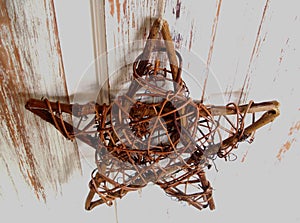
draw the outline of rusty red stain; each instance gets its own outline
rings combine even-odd
[[[290,138],[280,149],[277,155],[277,158],[280,162],[282,159],[283,154],[290,150],[290,149],[292,145],[296,140],[296,138],[294,137],[300,130],[300,120],[293,125],[292,126],[289,130],[288,137]]]
[[[110,12],[111,16],[114,16],[114,0],[109,0],[110,6]]]
[[[213,27],[212,25],[211,41],[208,56],[206,64],[206,72],[205,76],[206,76],[204,81],[202,93],[202,97],[201,99],[203,102],[204,98],[206,87],[209,71],[209,68],[211,61],[213,53],[215,39],[216,37],[217,28],[219,19],[220,12],[222,1],[223,0],[217,0],[217,7],[216,14],[214,18]]]
[[[288,40],[286,40],[283,48],[281,48],[280,53],[278,64],[278,69],[276,71],[277,75],[274,77],[273,81],[274,83],[279,75],[280,67],[283,61],[285,53],[286,53],[286,49],[288,48],[289,40],[289,38],[286,39]]]
[[[283,47],[280,52],[279,63],[279,65],[282,63],[284,50]]]
[[[266,14],[268,8],[269,2],[269,0],[267,0],[265,5],[264,8],[263,13],[259,26],[257,33],[257,34],[254,46],[251,54],[250,61],[248,67],[248,73],[253,60],[255,52],[257,52],[260,45],[261,44],[259,44],[261,40],[260,41],[261,32],[264,20],[265,20]]]
[[[283,157],[283,153],[284,154],[289,151],[292,145],[296,140],[294,139],[290,140],[288,140],[280,149],[276,157],[277,157],[278,160],[281,161]]]
[[[191,25],[190,33],[189,46],[189,52],[191,50],[192,46],[193,36],[194,22],[194,20]]]
[[[123,5],[123,12],[125,16],[127,13],[126,14],[127,10],[127,0],[124,0]]]
[[[181,2],[182,1],[178,0],[177,1],[175,12],[176,19],[178,19],[180,16],[181,6]]]
[[[290,129],[288,135],[290,136],[294,134],[300,130],[300,121],[296,122]]]
[[[245,162],[247,156],[249,151],[247,150],[245,154],[244,153],[243,157],[241,161],[242,163]]]
[[[255,53],[259,51],[261,40],[261,33],[263,25],[267,12],[267,10],[269,6],[269,0],[267,0],[264,7],[263,13],[259,26],[257,33],[255,42],[252,51],[249,62],[246,74],[242,88],[242,92],[246,91],[247,92],[249,88],[250,84],[250,78],[251,68],[253,61]],[[242,98],[242,94],[241,94],[239,99],[239,103],[241,102]],[[264,40],[265,42],[265,39]]]
[[[258,56],[259,54],[259,52],[261,44],[261,39],[259,39],[257,45],[256,49],[255,50],[255,55]]]
[[[288,40],[286,40],[284,48],[281,48],[280,52],[279,63],[279,67],[281,65],[285,52],[289,42],[289,38],[286,39]]]
[[[121,20],[121,8],[120,1],[118,0],[116,0],[116,4],[117,14],[117,20],[119,24]]]
[[[36,180],[36,175],[31,175],[31,174],[27,169],[27,175],[30,181],[30,182],[34,189],[34,191],[38,199],[41,199],[40,195],[41,195],[43,200],[46,201],[46,195],[44,189],[41,185],[39,181],[38,183]]]
[[[25,120],[20,115],[16,115],[22,110],[18,93],[18,89],[11,87],[12,86],[18,86],[23,89],[25,84],[22,82],[15,83],[16,78],[16,74],[6,78],[7,83],[4,87],[1,82],[0,96],[1,108],[1,113],[5,114],[5,119],[10,138],[7,138],[7,144],[9,144],[9,140],[11,139],[17,156],[19,160],[19,168],[21,172],[25,179],[30,179],[30,184],[34,189],[34,191],[38,198],[42,197],[45,201],[46,196],[44,192],[44,188],[38,175],[38,171],[36,165],[36,161],[33,154],[32,149],[31,143],[28,141],[29,139],[28,135],[24,132],[26,124]],[[8,100],[16,106],[11,106],[7,102]],[[20,145],[24,145],[24,149],[20,149]],[[26,170],[26,172],[23,171]]]
[[[220,12],[222,1],[223,0],[218,0],[216,15],[215,16],[213,26],[212,28],[211,41],[209,52],[207,60],[207,66],[209,66],[211,62],[214,46],[214,44],[216,36],[217,29],[219,18]]]

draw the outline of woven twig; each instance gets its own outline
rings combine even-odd
[[[271,122],[279,115],[278,102],[274,101],[255,104],[252,100],[246,105],[238,105],[231,103],[225,106],[206,106],[200,102],[192,100],[189,96],[189,91],[181,76],[182,59],[180,53],[175,51],[166,21],[159,19],[154,23],[144,50],[133,64],[133,79],[127,92],[117,97],[110,105],[91,103],[81,105],[77,104],[65,104],[57,102],[51,102],[46,99],[42,100],[31,99],[26,103],[26,108],[53,125],[68,139],[78,138],[95,149],[96,163],[97,167],[92,174],[92,179],[89,184],[90,190],[85,207],[88,211],[101,204],[112,205],[112,201],[125,195],[131,191],[135,191],[145,186],[150,182],[158,185],[169,195],[200,209],[208,207],[213,210],[215,206],[212,194],[212,188],[204,173],[211,165],[211,160],[218,158],[229,159],[232,150],[238,148],[238,143],[246,140],[251,141],[255,131],[266,124]],[[160,28],[165,41],[165,47],[161,48],[161,44],[156,45],[151,38],[157,38]],[[78,119],[78,123],[74,126],[64,120],[64,112]],[[158,53],[167,55],[169,63],[165,64],[154,56]],[[93,116],[94,118],[85,120],[86,116]],[[95,194],[99,197],[93,201]],[[257,115],[262,115],[257,119]]]

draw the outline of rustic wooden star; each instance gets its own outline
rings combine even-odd
[[[189,90],[181,76],[182,70],[182,59],[180,53],[175,50],[170,33],[167,21],[158,18],[154,23],[143,51],[133,63],[133,76],[130,86],[124,94],[120,95],[109,105],[92,102],[84,104],[67,104],[46,100],[31,99],[26,103],[26,108],[46,121],[50,123],[68,139],[72,140],[77,138],[95,149],[97,167],[92,173],[92,178],[89,184],[90,190],[86,202],[85,209],[90,210],[96,206],[105,203],[110,206],[116,198],[121,198],[130,191],[135,191],[146,186],[150,182],[158,185],[170,196],[186,202],[200,210],[207,207],[214,210],[215,206],[212,194],[213,190],[205,175],[205,170],[210,168],[212,160],[219,158],[229,159],[232,150],[237,148],[239,142],[252,140],[255,131],[265,125],[273,121],[279,114],[279,103],[275,101],[256,103],[251,101],[243,106],[232,103],[222,106],[204,105],[202,101],[192,100],[189,96]],[[78,120],[76,126],[67,121],[66,114]],[[161,59],[164,55],[167,59],[167,63]],[[95,195],[99,196],[94,200]]]

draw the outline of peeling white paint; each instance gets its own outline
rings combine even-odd
[[[118,214],[120,222],[151,222],[155,221],[168,222],[221,222],[253,222],[268,221],[297,223],[300,218],[297,202],[300,198],[299,190],[300,182],[296,177],[299,166],[299,132],[288,135],[291,127],[300,120],[299,85],[300,32],[298,28],[300,19],[297,1],[272,0],[263,23],[260,46],[255,52],[250,68],[250,85],[244,100],[262,101],[276,99],[281,102],[281,115],[274,123],[258,132],[253,145],[241,144],[237,152],[239,159],[235,162],[217,162],[219,172],[207,171],[213,187],[217,208],[215,212],[205,211],[201,212],[173,201],[155,187],[151,186],[143,190],[143,195],[140,199],[137,193],[130,193],[118,202]],[[266,1],[240,0],[242,1],[223,1],[214,46],[214,53],[210,65],[221,86],[217,87],[208,79],[207,96],[213,102],[217,93],[228,93],[221,99],[226,103],[237,98],[235,95],[239,94],[246,76]],[[108,67],[110,75],[118,67],[130,62],[128,51],[137,54],[141,51],[136,51],[142,44],[133,45],[137,41],[144,43],[157,10],[157,1],[143,0],[106,0],[105,5],[105,17],[107,48],[110,53]],[[178,0],[168,0],[166,4],[165,17],[169,22],[174,38],[180,35],[178,49],[189,48],[192,29],[192,40],[191,51],[205,62],[210,48],[212,28],[218,1],[200,1],[196,0],[182,1],[179,19],[173,12]],[[101,221],[114,222],[114,210],[105,206],[100,207],[91,212],[83,212],[83,202],[88,189],[86,185],[89,179],[89,172],[92,166],[84,166],[86,179],[79,178],[68,185],[67,190],[62,197],[50,201],[48,208],[41,207],[30,197],[26,207],[18,209],[19,213],[34,222],[43,221],[53,221],[67,217],[74,222],[97,222]],[[0,200],[6,196],[6,192],[13,194],[14,199],[18,199],[6,172],[0,171],[5,183],[1,184]],[[294,137],[295,141],[279,163],[276,157],[281,147]],[[11,170],[17,185],[22,185],[18,176],[18,169],[15,165]],[[118,82],[110,78],[111,93],[119,87]],[[202,84],[204,78],[198,72],[193,79]],[[74,71],[67,74],[69,79],[73,79]],[[5,168],[5,163],[0,161],[0,169]],[[51,126],[46,134],[54,134]],[[247,157],[243,163],[240,162],[247,152]],[[125,14],[122,8],[126,1]],[[8,207],[14,207],[14,203],[9,203]],[[39,209],[32,209],[32,204]],[[117,2],[120,13],[118,17]],[[39,217],[36,212],[43,213]],[[254,184],[255,179],[260,184]],[[34,132],[34,137],[39,133]]]

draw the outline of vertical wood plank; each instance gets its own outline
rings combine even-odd
[[[0,137],[1,144],[0,157],[1,180],[0,187],[2,199],[10,201],[12,193],[7,188],[14,188],[17,199],[23,202],[33,192],[38,199],[47,200],[47,193],[59,192],[63,183],[67,182],[72,175],[81,171],[79,156],[76,145],[71,142],[67,142],[54,128],[24,109],[26,101],[31,97],[38,98],[45,96],[53,100],[60,100],[68,102],[67,90],[56,23],[54,6],[52,0],[44,0],[38,4],[34,1],[13,1],[0,0],[0,39],[1,43],[0,52],[0,80],[1,84],[0,93],[1,108]]]
[[[99,95],[97,100],[101,103],[109,103],[109,84],[108,75],[107,52],[107,48],[106,31],[105,26],[106,28],[105,19],[105,0],[91,0],[90,2],[91,4],[93,37],[94,47],[94,53],[95,59],[94,63],[97,81],[100,89]]]

